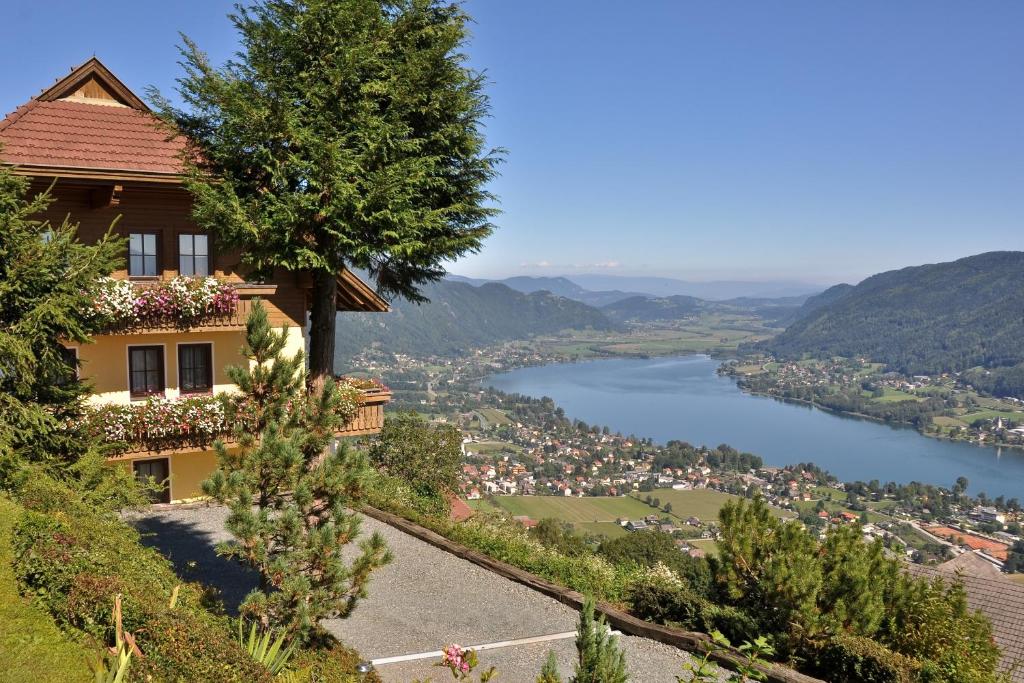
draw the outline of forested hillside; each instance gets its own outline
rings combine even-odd
[[[696,297],[683,296],[655,297],[636,296],[603,306],[601,310],[611,319],[621,321],[630,320],[634,321],[675,320],[699,313],[710,304]]]
[[[1024,387],[1010,387],[999,379],[1006,377],[1011,381],[1024,375],[1019,368],[1012,372],[1007,369],[1024,361],[1024,252],[990,252],[950,262],[902,269],[874,275],[854,287],[840,285],[808,300],[795,321],[781,335],[762,343],[760,347],[781,357],[816,356],[862,356],[907,373],[930,373],[965,370],[979,365],[993,370],[987,377],[991,385],[1008,394]]]
[[[612,330],[618,327],[598,310],[579,302],[545,292],[523,294],[501,284],[490,283],[477,287],[466,283],[443,280],[424,287],[423,292],[430,302],[420,305],[401,300],[392,303],[392,312],[380,314],[348,313],[339,314],[335,357],[337,366],[342,365],[365,348],[372,346],[394,353],[453,355],[464,352],[468,348],[568,329]]]

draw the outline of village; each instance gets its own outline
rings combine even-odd
[[[759,457],[722,446],[712,448],[680,442],[662,443],[570,419],[551,400],[508,395],[481,385],[481,379],[494,372],[560,360],[528,344],[510,343],[478,351],[459,360],[403,356],[363,358],[360,370],[381,374],[395,393],[395,409],[417,411],[433,421],[456,425],[463,432],[463,463],[459,484],[465,516],[479,510],[507,514],[529,528],[545,517],[561,518],[592,538],[651,531],[671,534],[682,551],[698,557],[715,548],[717,511],[732,496],[763,496],[778,514],[816,531],[822,538],[831,526],[859,523],[866,540],[881,539],[888,551],[915,563],[969,565],[972,572],[999,575],[1021,547],[1021,508],[1017,499],[972,499],[962,491],[869,482],[843,483],[810,463],[766,467]],[[953,377],[906,379],[877,373],[877,366],[836,361],[828,364],[776,364],[770,369],[781,377],[815,386],[869,382],[886,398],[905,393],[910,401],[939,400],[934,394],[946,392],[976,401]],[[992,428],[1011,433],[1017,423],[998,414]]]
[[[907,375],[884,371],[883,365],[863,359],[834,358],[825,360],[780,361],[767,356],[724,364],[720,372],[736,378],[740,386],[751,393],[769,395],[780,399],[810,403],[839,412],[895,423],[911,424],[925,435],[953,440],[996,445],[1024,447],[1024,399],[986,395],[974,387],[963,373],[942,373],[934,375]]]

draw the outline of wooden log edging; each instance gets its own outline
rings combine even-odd
[[[524,570],[457,543],[429,529],[397,515],[368,506],[362,506],[362,513],[455,556],[473,563],[498,575],[550,597],[578,611],[582,608],[585,596],[578,592],[553,583]],[[604,615],[608,624],[624,633],[649,639],[700,655],[704,654],[706,644],[712,642],[707,634],[687,631],[642,620],[606,602],[597,602],[596,611]],[[770,683],[825,683],[820,680],[795,671],[779,664],[761,668]],[[737,649],[713,651],[711,658],[715,663],[734,671],[738,663],[745,661]]]

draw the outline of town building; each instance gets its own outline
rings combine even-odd
[[[111,299],[102,303],[123,314],[89,345],[67,345],[69,358],[95,389],[89,404],[97,409],[114,405],[124,408],[105,412],[102,428],[124,446],[110,458],[166,485],[155,500],[162,502],[186,501],[201,496],[200,484],[217,466],[211,442],[229,432],[218,395],[236,390],[224,369],[247,362],[241,354],[247,316],[256,297],[262,300],[274,327],[288,326],[288,354],[303,351],[311,279],[309,273],[279,270],[260,280],[249,276],[238,251],[223,247],[192,220],[190,195],[183,186],[182,140],[163,127],[148,106],[94,57],[79,66],[0,121],[0,161],[31,180],[32,195],[52,187],[53,202],[43,217],[58,226],[67,215],[79,224],[78,237],[84,242],[99,241],[117,219],[114,231],[128,241],[124,265],[102,289]],[[388,311],[388,304],[352,272],[339,272],[338,311]],[[362,392],[359,413],[339,437],[379,431],[390,394],[384,387],[368,385]],[[192,307],[150,308],[141,318],[132,306],[145,296],[173,301],[186,296]]]

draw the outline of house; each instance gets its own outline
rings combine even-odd
[[[639,531],[647,529],[647,525],[645,521],[641,520],[635,521],[630,521],[626,523],[625,528],[629,531]]]
[[[109,458],[165,485],[155,502],[180,502],[202,496],[200,484],[217,466],[212,440],[231,434],[217,395],[237,390],[224,368],[248,362],[240,353],[253,298],[260,297],[274,326],[289,325],[286,353],[302,351],[311,274],[279,270],[259,280],[248,275],[238,252],[218,245],[192,218],[190,194],[184,189],[180,154],[185,141],[169,135],[143,101],[96,59],[92,57],[0,121],[0,163],[13,165],[16,173],[30,178],[32,194],[52,186],[53,203],[41,217],[59,225],[67,214],[79,225],[78,238],[86,242],[99,240],[119,217],[114,230],[129,243],[122,267],[98,295],[97,306],[108,305],[109,327],[89,345],[67,344],[67,357],[94,386],[89,409],[124,432],[121,450]],[[352,272],[337,273],[339,311],[384,312],[389,305]],[[390,393],[371,382],[363,392],[358,415],[338,436],[379,432]],[[198,313],[171,306],[140,318],[131,311],[145,291],[150,299],[182,291],[200,307]],[[124,412],[103,411],[107,404],[132,407]],[[120,309],[112,295],[105,305],[103,292],[120,294]],[[167,425],[158,421],[169,414]]]

